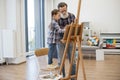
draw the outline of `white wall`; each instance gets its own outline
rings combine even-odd
[[[16,9],[17,11],[16,6],[17,8],[16,2],[18,1],[14,0],[6,0],[6,10],[5,8],[6,12],[6,25],[7,29],[16,30]]]
[[[92,30],[93,28],[93,31],[100,32],[120,32],[120,28],[119,30],[120,24],[119,25],[120,17],[120,0],[82,0],[81,15],[80,17],[81,21],[90,21],[90,26]],[[68,5],[68,11],[74,13],[76,15],[77,8],[78,2],[78,0],[62,0],[62,1],[67,3]],[[61,0],[54,0],[54,8],[58,8],[56,7],[59,2],[61,2]]]
[[[4,29],[5,27],[5,17],[6,19],[5,14],[5,0],[0,0],[0,29]]]

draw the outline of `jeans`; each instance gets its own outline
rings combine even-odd
[[[57,51],[58,55],[58,65],[60,66],[62,61],[63,53],[64,55],[65,44],[60,42],[61,43],[57,43],[56,45],[57,49],[58,53]],[[73,46],[71,42],[68,47],[67,53],[68,55],[69,63],[71,59],[72,49]],[[72,67],[72,70],[71,75],[74,75],[76,71],[76,65],[74,60]],[[65,71],[64,66],[62,71],[63,73],[63,77],[65,77]],[[73,80],[75,79],[70,79]]]
[[[57,44],[49,44],[48,47],[49,47],[48,58],[48,64],[52,64],[53,63],[52,58],[53,60],[53,54],[55,53],[56,45]]]

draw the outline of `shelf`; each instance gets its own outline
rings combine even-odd
[[[103,40],[103,46],[102,46],[104,50],[107,50],[111,51],[116,50],[120,50],[120,33],[100,33],[100,38],[102,42]],[[115,42],[112,41],[115,39]],[[115,47],[114,48],[114,46],[115,46]],[[112,47],[113,47],[113,48],[112,49]]]
[[[100,35],[119,35],[120,37],[120,33],[115,33],[105,32],[101,32]]]

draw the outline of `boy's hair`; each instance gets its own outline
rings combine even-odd
[[[58,10],[61,6],[62,7],[66,6],[67,8],[67,4],[64,2],[60,2],[58,5]]]
[[[55,9],[51,11],[51,15],[53,18],[53,15],[57,15],[59,11],[58,9]]]

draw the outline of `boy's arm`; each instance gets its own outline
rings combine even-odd
[[[62,29],[61,29],[59,25],[57,24],[56,23],[55,28],[58,32],[59,33],[64,33],[65,29],[66,28]]]

